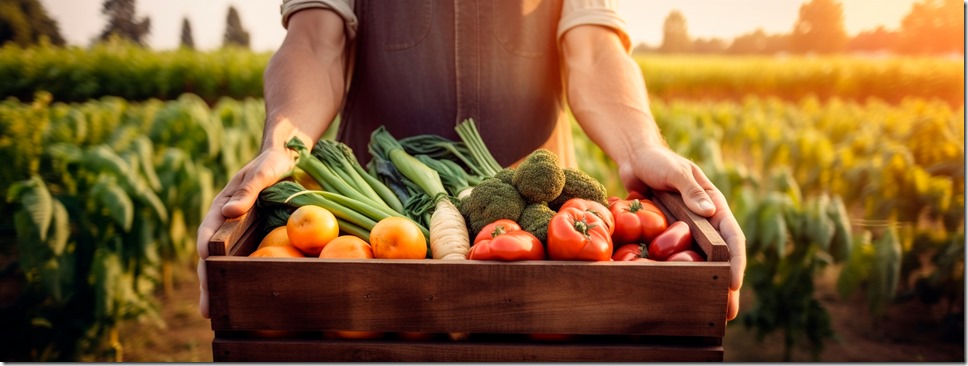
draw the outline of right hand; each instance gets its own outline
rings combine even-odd
[[[200,312],[203,317],[210,318],[209,307],[208,285],[205,266],[205,260],[209,255],[209,249],[208,245],[211,238],[218,229],[227,219],[240,216],[252,208],[261,191],[289,175],[295,164],[294,155],[289,149],[266,149],[236,173],[216,196],[209,210],[198,229],[197,242],[197,248],[199,259],[197,270],[200,283]]]

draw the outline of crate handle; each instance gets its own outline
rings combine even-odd
[[[256,214],[251,210],[238,217],[232,218],[227,218],[223,224],[218,229],[209,241],[209,256],[216,256],[235,255],[241,248],[240,244],[247,242],[246,238],[255,234],[256,222]]]
[[[695,239],[707,256],[707,261],[729,262],[729,249],[721,235],[706,218],[694,213],[685,205],[684,201],[679,193],[670,191],[654,191],[655,196],[658,201],[669,210],[673,217],[687,223],[691,230]]]

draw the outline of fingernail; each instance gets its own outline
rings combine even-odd
[[[715,210],[715,207],[713,203],[707,200],[700,200],[699,205],[700,209],[705,210]]]

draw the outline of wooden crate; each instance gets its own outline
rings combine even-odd
[[[210,296],[211,324],[214,331],[213,354],[215,361],[440,361],[457,362],[480,361],[722,361],[729,276],[728,250],[723,240],[707,220],[690,212],[676,193],[658,193],[655,201],[672,220],[684,220],[690,225],[697,247],[704,252],[708,262],[612,262],[534,261],[514,262],[418,260],[323,260],[316,258],[246,258],[258,243],[255,214],[227,221],[210,242],[210,257],[206,259]],[[337,330],[388,332],[380,340],[345,340],[328,336]],[[526,335],[535,333],[570,334],[571,340],[556,342],[535,341]],[[393,336],[399,332],[427,332],[436,334],[431,340],[409,341]],[[471,334],[465,341],[452,341],[445,335],[454,331]],[[266,330],[284,331],[275,338],[258,337]]]

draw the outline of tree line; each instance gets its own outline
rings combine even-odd
[[[800,6],[798,18],[789,33],[768,34],[761,28],[728,41],[721,38],[694,38],[689,35],[687,20],[681,12],[674,10],[666,18],[663,25],[663,41],[655,48],[641,43],[635,47],[635,52],[652,53],[738,54],[764,54],[797,53],[833,54],[848,52],[890,52],[900,54],[935,54],[964,53],[964,3],[960,0],[921,0],[913,4],[896,31],[881,26],[851,36],[845,31],[843,6],[841,0],[812,0]],[[66,43],[60,32],[57,22],[49,17],[39,0],[4,0],[0,5],[0,45],[12,41],[22,46],[38,43],[43,38],[52,44],[62,46]],[[151,23],[148,17],[137,18],[135,0],[104,0],[101,12],[108,18],[106,26],[95,41],[103,41],[116,36],[144,46],[151,31]],[[238,11],[230,5],[226,17],[226,26],[223,36],[223,46],[250,47],[250,34],[242,25]],[[182,21],[180,45],[193,50],[195,46],[190,22],[186,16]]]
[[[960,0],[921,0],[913,4],[897,30],[889,30],[882,26],[850,36],[845,31],[843,4],[837,0],[812,0],[800,6],[798,17],[789,33],[767,34],[762,28],[736,37],[730,42],[720,38],[694,38],[689,35],[686,17],[675,9],[665,19],[663,26],[663,39],[661,45],[653,48],[641,43],[635,47],[635,52],[650,53],[745,54],[776,54],[783,53],[806,54],[832,54],[848,52],[890,52],[900,54],[933,54],[964,53],[964,3]]]
[[[4,0],[0,5],[0,45],[10,42],[23,46],[39,43],[43,38],[54,45],[63,46],[67,43],[61,34],[57,22],[51,18],[39,0]],[[125,39],[145,47],[151,32],[151,19],[147,17],[137,18],[135,0],[103,0],[101,13],[107,17],[107,22],[104,28],[94,42],[106,41],[115,37]],[[238,12],[233,6],[229,6],[226,17],[226,26],[223,36],[223,46],[250,48],[250,34],[243,26]],[[187,17],[183,17],[180,38],[180,47],[195,49],[195,44],[191,24]]]

